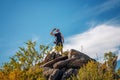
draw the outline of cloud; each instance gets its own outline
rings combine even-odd
[[[102,4],[97,6],[92,9],[93,10],[100,14],[101,13],[112,9],[117,7],[120,6],[119,4],[120,2],[120,0],[107,0],[106,2],[102,3]]]
[[[76,49],[83,52],[87,54],[91,57],[93,58],[97,58],[97,56],[99,57],[103,57],[105,52],[114,51],[112,52],[117,51],[120,49],[118,48],[120,45],[120,26],[116,26],[103,24],[90,29],[87,31],[83,33],[75,35],[72,36],[67,38],[66,41],[66,45],[65,43],[64,48],[65,50],[70,49]],[[120,55],[119,53],[118,55]],[[119,58],[120,60],[120,57]]]
[[[104,2],[97,4],[99,5],[92,6],[88,6],[84,8],[81,10],[81,9],[77,11],[76,12],[73,16],[70,17],[73,19],[70,19],[70,23],[74,23],[78,21],[83,21],[84,19],[93,18],[102,14],[104,14],[104,12],[113,11],[119,7],[120,7],[119,2],[120,4],[120,0],[105,0]],[[90,24],[92,25],[94,22],[93,20]]]

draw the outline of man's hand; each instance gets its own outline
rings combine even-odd
[[[55,28],[49,33],[53,36],[55,36],[54,31],[57,29]]]
[[[55,28],[51,31],[55,31],[57,29]]]

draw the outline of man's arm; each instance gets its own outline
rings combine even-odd
[[[55,36],[54,32],[56,29],[55,27],[50,33],[50,35]]]

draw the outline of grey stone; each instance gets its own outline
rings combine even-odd
[[[89,56],[83,53],[73,49],[72,48],[68,54],[68,58],[71,58],[75,57],[80,59],[89,60],[91,59]]]
[[[57,58],[55,58],[55,59],[48,62],[41,66],[44,67],[53,67],[54,63],[58,62],[59,61],[64,60],[68,58],[67,56],[61,56]]]
[[[48,77],[53,73],[54,69],[48,67],[44,67],[43,70],[43,75],[47,77]]]
[[[68,69],[63,75],[61,79],[62,80],[67,80],[69,78],[71,77],[69,76],[76,75],[78,71],[77,69],[70,68],[72,69]]]
[[[68,66],[66,65],[71,61],[75,60],[77,58],[73,58],[64,60],[58,62],[53,65],[53,68],[57,69],[61,69]]]
[[[44,63],[48,62],[52,60],[61,56],[60,54],[55,54],[57,53],[53,52],[49,54],[45,57]]]
[[[78,69],[82,67],[83,65],[87,64],[88,60],[86,60],[76,59],[71,61],[67,64],[67,68],[73,68]]]
[[[71,49],[69,53],[68,51],[68,56],[62,56],[59,54],[57,54],[53,52],[52,53],[47,55],[44,61],[46,63],[44,64],[40,67],[44,68],[43,73],[47,78],[47,80],[66,80],[72,76],[73,75],[77,75],[77,74],[79,70],[82,66],[87,64],[88,62],[88,61],[92,60],[95,61],[95,60],[91,58],[87,55],[83,53],[73,49]]]
[[[60,80],[60,78],[59,78],[61,74],[61,71],[58,69],[54,69],[53,73],[51,74],[48,80]]]

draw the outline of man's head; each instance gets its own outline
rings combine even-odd
[[[56,32],[60,32],[60,30],[58,29],[56,29]]]

